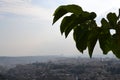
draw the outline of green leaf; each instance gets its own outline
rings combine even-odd
[[[66,38],[67,37],[71,30],[74,29],[75,26],[77,26],[79,21],[77,21],[77,19],[76,15],[72,14],[71,16],[64,17],[64,18],[61,23],[60,28],[62,35],[64,31],[65,33]]]
[[[66,38],[72,29],[73,29],[78,25],[77,21],[74,21],[74,19],[66,29],[65,32],[65,36]]]
[[[86,18],[89,19],[90,13],[86,11],[85,10],[82,14],[82,18]]]
[[[109,13],[107,16],[107,18],[112,28],[114,28],[116,25],[118,18],[115,13]]]
[[[83,11],[81,7],[77,5],[64,5],[59,7],[58,7],[55,12],[53,16],[54,16],[53,23],[53,24],[60,18],[67,13],[71,12],[69,13],[75,13],[73,14],[78,15],[82,13]]]
[[[104,18],[103,17],[101,21],[102,27],[102,28],[106,29],[110,28],[110,26],[106,19]]]
[[[116,47],[112,48],[112,51],[117,58],[120,58],[120,45],[119,47],[115,46]]]
[[[112,47],[111,45],[112,51],[115,55],[116,57],[120,58],[120,35],[118,34],[114,34],[112,37],[112,42],[111,40]]]
[[[85,11],[86,12],[84,12],[78,16],[77,16],[73,14],[68,18],[68,17],[64,19],[63,20],[61,24],[61,31],[62,33],[65,32],[65,36],[67,37],[71,30],[75,28],[73,27],[77,27],[75,26],[80,25],[84,23],[87,24],[85,23],[91,19],[91,14]]]
[[[90,14],[90,19],[92,20],[96,18],[96,13],[92,12]]]
[[[74,39],[76,43],[76,46],[79,51],[83,53],[83,52],[87,47],[88,35],[89,37],[89,31],[83,27],[87,26],[85,25],[80,25],[82,26],[78,26],[78,27],[74,29],[74,34],[73,32]]]
[[[102,49],[103,53],[103,54],[107,54],[111,49],[110,45],[111,47],[111,35],[109,29],[111,28],[110,25],[105,18],[102,18],[101,22],[102,26],[101,24],[101,31],[102,29],[100,36],[99,35],[99,40],[100,48]],[[110,15],[109,13],[108,18]]]
[[[120,58],[120,50],[116,49],[113,49],[112,51],[117,58]]]
[[[81,7],[77,5],[71,4],[73,5],[69,5],[65,6],[65,10],[71,13],[75,13],[73,14],[78,15],[82,13],[83,11]]]
[[[68,27],[70,23],[74,20],[74,16],[72,15],[70,16],[68,16],[64,17],[61,23],[60,28],[61,33],[62,35],[64,31],[65,32],[66,27]]]
[[[88,38],[88,45],[87,43],[88,46],[89,56],[92,57],[92,54],[95,46],[98,38],[101,30],[99,29],[101,28],[96,27],[95,28],[91,30],[89,35]]]
[[[79,15],[80,20],[84,22],[84,21],[89,20],[93,20],[96,16],[96,14],[92,13],[94,12],[90,13],[86,11],[85,11],[83,12]]]
[[[106,33],[106,31],[104,33],[104,30],[103,30],[100,35],[99,38],[99,42],[101,50],[102,48],[103,54],[106,54],[112,49],[110,48],[111,44],[111,36],[109,31],[107,31],[109,33]]]

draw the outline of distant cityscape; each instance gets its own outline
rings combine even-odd
[[[0,80],[120,80],[120,61],[119,59],[111,58],[79,58],[81,57],[77,58],[59,57],[57,56],[42,56],[34,57],[30,56],[32,57],[0,57]]]

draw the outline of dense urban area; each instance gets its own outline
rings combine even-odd
[[[91,58],[93,59],[85,58],[62,58],[64,59],[53,60],[45,62],[41,62],[37,61],[32,63],[24,64],[16,64],[15,66],[8,68],[10,67],[6,67],[3,65],[0,66],[0,80],[120,80],[120,60],[111,58]]]

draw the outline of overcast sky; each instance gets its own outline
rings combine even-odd
[[[80,54],[75,47],[75,44],[73,40],[72,39],[72,33],[66,40],[63,35],[62,37],[59,30],[59,28],[60,22],[58,22],[54,25],[52,27],[52,23],[53,15],[54,11],[58,6],[68,4],[77,4],[81,6],[82,6],[83,9],[87,11],[95,11],[98,15],[98,19],[95,19],[98,21],[100,18],[100,16],[104,16],[104,14],[110,11],[114,11],[120,8],[120,0],[76,0],[0,0],[0,56],[25,56],[52,55],[78,55]],[[94,54],[101,53],[102,53],[98,47],[96,47],[94,53]],[[83,52],[86,53],[87,53],[87,51]]]

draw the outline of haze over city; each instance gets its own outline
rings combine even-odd
[[[80,55],[79,51],[76,50],[75,44],[72,38],[72,32],[66,40],[64,36],[61,36],[61,34],[59,30],[60,21],[56,23],[56,24],[52,26],[52,24],[53,14],[56,8],[61,5],[74,4],[80,5],[84,10],[92,12],[93,11],[97,13],[97,16],[96,21],[97,21],[99,25],[101,23],[99,23],[102,15],[104,18],[106,14],[110,11],[112,11],[118,13],[118,9],[120,8],[120,0],[112,1],[114,0],[99,0],[101,1],[95,0],[50,0],[5,0],[0,0],[0,56],[29,56],[48,55],[70,55],[75,56]],[[94,54],[99,54],[103,52],[98,48],[98,44],[94,50]],[[83,52],[86,54],[87,52],[88,51]]]

